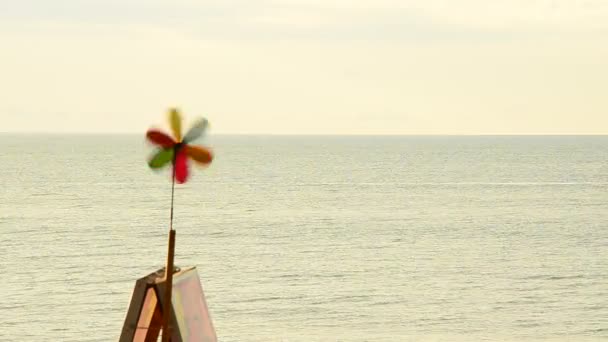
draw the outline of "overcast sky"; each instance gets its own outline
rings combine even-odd
[[[608,134],[608,1],[604,0],[261,0],[170,0],[52,0],[0,0],[0,132],[143,132],[151,125],[163,122],[166,107],[179,106],[188,117],[204,116],[210,119],[213,133],[331,134]]]

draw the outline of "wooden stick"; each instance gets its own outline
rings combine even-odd
[[[168,243],[167,263],[165,269],[165,289],[163,305],[162,342],[170,342],[171,334],[171,329],[170,324],[171,320],[172,300],[172,288],[174,264],[175,240],[176,232],[173,228],[174,197],[175,187],[175,172],[176,174],[175,166],[176,158],[178,150],[176,149],[174,153],[173,161],[172,180],[171,200],[170,217],[170,227]]]
[[[176,230],[171,229],[169,233],[168,253],[167,258],[167,264],[165,270],[165,289],[163,307],[162,342],[169,342],[171,337],[171,326],[170,328],[172,305],[172,288],[173,278],[174,260],[175,242]]]

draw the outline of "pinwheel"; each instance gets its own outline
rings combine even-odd
[[[182,119],[178,109],[169,109],[169,121],[173,137],[155,128],[147,130],[146,138],[159,148],[149,160],[148,165],[153,169],[159,169],[171,162],[173,167],[172,178],[170,221],[167,261],[165,272],[165,280],[166,288],[163,301],[163,308],[171,308],[173,270],[174,268],[175,240],[176,232],[173,228],[173,215],[175,182],[180,183],[185,183],[189,176],[189,169],[188,162],[190,158],[200,165],[207,166],[213,161],[213,155],[208,148],[201,146],[196,146],[189,144],[203,135],[208,125],[208,121],[203,118],[197,120],[190,130],[182,137],[181,131],[182,125]],[[163,342],[168,342],[171,335],[170,320],[171,310],[167,310],[162,318]]]
[[[173,167],[173,180],[180,184],[185,183],[189,177],[189,171],[188,160],[191,159],[203,166],[209,165],[213,161],[213,156],[211,152],[207,147],[191,145],[189,144],[203,135],[208,125],[208,121],[204,118],[198,119],[186,134],[182,137],[181,133],[182,123],[182,119],[180,113],[176,108],[169,111],[169,121],[173,137],[157,129],[152,128],[148,130],[146,135],[148,140],[159,147],[155,154],[149,160],[148,165],[153,169],[160,169],[171,162]]]

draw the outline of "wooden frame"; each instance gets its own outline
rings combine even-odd
[[[195,267],[190,267],[182,270],[175,269],[173,274],[171,316],[170,329],[172,342],[216,342],[217,338],[208,309],[198,273]],[[119,341],[124,342],[156,342],[162,329],[163,305],[162,300],[165,288],[164,270],[160,270],[137,280],[133,292]]]

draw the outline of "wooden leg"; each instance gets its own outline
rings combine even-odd
[[[171,332],[171,328],[170,324],[171,320],[172,302],[171,304],[172,292],[172,288],[174,264],[175,238],[176,232],[172,228],[169,233],[169,239],[167,260],[167,264],[165,270],[165,289],[163,305],[163,313],[162,336],[162,342],[170,342]]]

